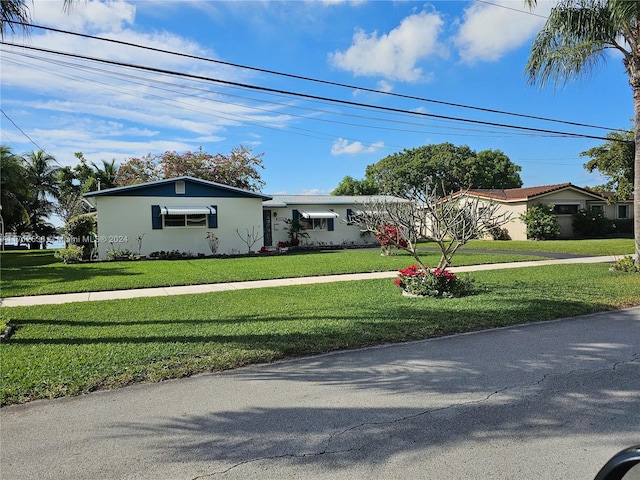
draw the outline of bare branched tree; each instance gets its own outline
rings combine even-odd
[[[500,205],[495,202],[468,195],[468,190],[461,191],[444,196],[440,196],[432,185],[428,185],[422,190],[415,189],[409,192],[406,199],[391,199],[387,197],[373,197],[362,204],[362,209],[354,213],[350,220],[359,226],[362,231],[371,232],[379,238],[384,236],[391,226],[397,233],[394,247],[408,252],[423,270],[427,268],[420,256],[417,245],[419,239],[432,240],[439,246],[442,255],[437,268],[443,269],[449,266],[456,251],[472,239],[479,238],[493,229],[498,228],[510,221],[510,214],[499,214]]]
[[[251,230],[245,229],[246,235],[243,236],[237,228],[235,230],[239,238],[247,245],[249,254],[253,251],[253,247],[257,242],[263,238],[263,236],[260,232],[260,227],[257,227],[257,232],[254,225]]]

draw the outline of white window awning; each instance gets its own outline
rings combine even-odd
[[[337,213],[329,210],[325,211],[307,211],[299,210],[299,213],[302,218],[309,219],[324,219],[337,218],[340,216]]]
[[[161,209],[161,215],[203,215],[216,214],[216,208],[209,206],[162,206]]]

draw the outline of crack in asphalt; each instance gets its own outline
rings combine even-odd
[[[630,359],[614,362],[610,368],[602,368],[595,370],[578,369],[558,374],[551,373],[545,374],[537,381],[530,383],[512,385],[497,390],[479,399],[456,403],[443,407],[429,409],[415,414],[394,419],[374,422],[364,422],[330,434],[326,441],[324,446],[320,451],[297,454],[292,453],[254,458],[241,461],[223,470],[194,477],[190,480],[199,480],[225,474],[236,468],[252,463],[265,460],[272,460],[284,458],[301,458],[360,451],[373,441],[368,441],[359,446],[355,446],[348,448],[329,450],[333,440],[355,430],[366,427],[372,427],[384,425],[392,425],[435,413],[470,405],[479,404],[489,401],[491,398],[504,392],[529,386],[538,386],[551,378],[567,377],[579,373],[586,373],[595,374],[600,372],[616,370],[620,366],[637,362],[640,358],[640,353],[632,353]]]

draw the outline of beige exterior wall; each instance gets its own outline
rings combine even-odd
[[[526,231],[526,225],[519,219],[520,215],[526,212],[526,204],[522,202],[518,203],[502,204],[498,212],[499,216],[504,213],[510,214],[510,221],[502,227],[508,231],[511,240],[527,240]]]
[[[236,227],[244,235],[254,227],[259,238],[263,235],[262,200],[257,198],[163,197],[129,196],[99,196],[92,198],[92,203],[98,208],[98,251],[100,259],[105,259],[109,249],[128,249],[138,254],[138,244],[137,237],[144,235],[140,253],[148,256],[151,252],[177,250],[195,255],[200,254],[210,255],[212,253],[206,239],[207,232],[213,232],[219,239],[218,254],[248,253],[248,248],[235,231]],[[151,205],[172,206],[208,206],[213,205],[217,206],[218,228],[198,227],[166,227],[156,230],[152,229]],[[252,248],[257,251],[264,245],[260,239]]]
[[[279,242],[287,242],[289,238],[288,232],[289,226],[286,221],[293,219],[293,210],[302,210],[312,212],[332,210],[340,216],[334,220],[334,230],[305,230],[309,237],[300,239],[301,246],[370,245],[377,245],[377,240],[369,234],[363,236],[357,226],[346,224],[347,209],[356,210],[360,208],[354,205],[334,205],[303,204],[299,205],[290,205],[285,208],[264,208],[271,211],[272,225],[272,245],[277,246]]]
[[[594,197],[590,197],[581,192],[567,189],[558,192],[554,192],[537,198],[533,201],[529,202],[529,207],[538,204],[569,205],[576,205],[578,210],[587,208],[588,203]],[[568,214],[564,215],[557,215],[558,223],[560,227],[560,238],[570,238],[574,235],[572,223],[573,219],[573,214]]]

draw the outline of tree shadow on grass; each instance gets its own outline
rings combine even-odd
[[[97,265],[93,266],[88,264],[81,265],[82,269],[60,263],[43,268],[39,266],[24,266],[17,269],[3,269],[3,296],[8,297],[26,294],[31,295],[45,294],[55,291],[56,293],[60,292],[60,288],[51,288],[47,285],[55,285],[59,283],[67,284],[69,291],[76,293],[96,290],[95,280],[102,278],[132,277],[142,275],[141,273],[133,272],[125,268],[110,266],[106,268]],[[118,284],[109,286],[110,289],[118,289]],[[123,285],[120,289],[129,289],[131,285]],[[83,282],[87,283],[83,286]]]
[[[266,342],[284,355],[297,354],[301,355],[322,353],[336,350],[407,341],[557,318],[560,311],[563,316],[581,315],[596,310],[607,310],[610,306],[587,304],[575,301],[547,300],[538,299],[516,302],[510,299],[492,302],[491,307],[485,305],[479,310],[472,304],[455,303],[455,308],[435,310],[422,308],[417,304],[406,303],[371,307],[360,312],[357,316],[337,313],[319,318],[308,318],[305,312],[285,312],[281,315],[267,315],[257,314],[195,319],[135,318],[126,317],[126,303],[123,309],[123,320],[103,320],[92,318],[89,311],[86,317],[45,319],[31,318],[11,320],[17,329],[11,340],[12,344],[47,345],[182,343],[233,343],[249,350],[262,348]],[[20,335],[22,328],[34,326],[26,335]],[[240,329],[228,330],[229,325],[239,325]],[[99,302],[93,307],[101,308]],[[253,324],[260,327],[252,329]]]

